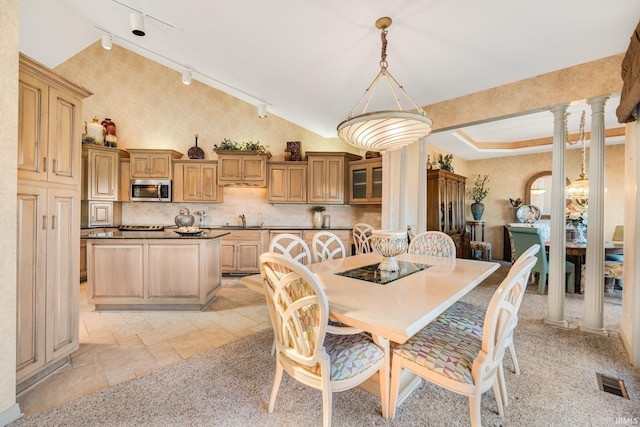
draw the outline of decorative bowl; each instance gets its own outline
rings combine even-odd
[[[383,259],[380,263],[378,269],[382,271],[392,272],[399,271],[399,267],[395,257],[396,256],[407,251],[408,245],[407,233],[402,231],[394,230],[373,230],[371,239],[370,240],[370,245],[375,252],[383,256]]]

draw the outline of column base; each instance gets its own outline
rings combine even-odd
[[[566,320],[559,321],[551,320],[547,318],[545,318],[544,320],[543,318],[543,323],[549,325],[567,328],[570,326]]]
[[[609,334],[607,330],[603,328],[592,328],[582,325],[579,326],[580,331],[587,333],[589,333],[602,336],[608,336]]]

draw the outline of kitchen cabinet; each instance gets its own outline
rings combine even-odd
[[[469,236],[466,231],[465,212],[465,194],[466,177],[440,169],[427,171],[427,230],[441,231],[450,235],[456,244],[456,256],[460,258],[470,258],[470,247]]]
[[[239,150],[223,151],[221,150],[216,152],[218,156],[218,181],[220,185],[239,184],[258,186],[266,186],[266,165],[267,155],[256,151],[243,151]]]
[[[229,234],[222,237],[221,250],[222,273],[258,273],[260,270],[259,257],[262,253],[267,251],[268,241],[268,230],[244,230],[232,230]]]
[[[268,200],[271,203],[307,203],[307,162],[288,162],[269,162],[267,166],[268,184],[267,188]]]
[[[377,158],[355,161],[349,163],[349,204],[382,204],[382,157]]]
[[[108,227],[121,225],[122,220],[121,209],[121,204],[107,201],[82,201],[81,206],[81,215],[82,219],[81,224],[81,228],[94,227]]]
[[[119,158],[119,181],[118,202],[131,202],[131,189],[130,166],[130,158]]]
[[[50,372],[67,362],[66,357],[79,347],[78,291],[79,287],[80,229],[78,222],[79,189],[65,188],[43,188],[37,185],[20,183],[18,187],[17,275],[17,375],[18,389],[22,390],[40,378],[37,374]]]
[[[338,152],[306,152],[308,165],[308,180],[307,203],[342,204],[346,203],[345,194],[345,189],[348,184],[348,162],[361,159],[361,157],[350,153]]]
[[[79,347],[78,293],[80,265],[80,210],[81,188],[81,113],[82,99],[92,94],[56,74],[51,70],[21,54],[19,59],[18,155],[17,230],[17,267],[16,280],[17,292],[16,369],[17,391],[20,392],[68,362],[68,356]]]
[[[82,171],[82,178],[81,227],[100,227],[120,225],[121,213],[121,207],[119,194],[121,190],[120,179],[120,159],[129,155],[127,152],[113,148],[90,145],[83,145]]]
[[[173,159],[179,159],[184,155],[173,150],[159,150],[137,149],[128,149],[130,156],[130,179],[172,179],[172,170],[171,163]]]
[[[20,54],[19,85],[18,160],[18,179],[22,179],[61,184],[77,185],[80,181],[81,169],[80,159],[81,127],[81,107],[82,99],[90,95],[88,91],[51,72],[40,64]]]
[[[173,162],[174,171],[173,196],[173,202],[222,202],[222,189],[218,184],[218,162],[209,160],[177,160]]]

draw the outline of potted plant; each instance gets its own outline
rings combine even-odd
[[[475,202],[471,204],[471,210],[474,220],[479,221],[482,217],[484,209],[484,205],[482,202],[486,197],[488,195],[489,189],[487,186],[489,180],[489,176],[487,175],[482,176],[478,175],[476,179],[472,188],[468,190],[468,194],[469,198]]]
[[[216,153],[227,151],[237,151],[254,152],[259,155],[264,155],[268,157],[266,158],[271,158],[271,154],[268,150],[268,146],[266,147],[262,145],[258,142],[249,141],[245,141],[241,143],[224,138],[219,145],[214,143],[214,147],[213,151]]]
[[[322,212],[326,211],[326,206],[316,205],[315,205],[310,208],[310,210],[312,213],[312,219],[313,227],[316,228],[320,228],[322,224]]]
[[[444,156],[442,154],[438,154],[437,161],[439,168],[445,170],[445,171],[454,172],[454,171],[453,167],[451,163],[453,158],[453,154],[448,154]]]

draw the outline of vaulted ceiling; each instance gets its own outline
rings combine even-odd
[[[20,50],[52,69],[109,33],[115,43],[180,72],[190,68],[194,78],[255,105],[265,102],[269,112],[326,137],[336,137],[336,125],[345,119],[378,72],[381,46],[380,31],[373,26],[377,18],[387,15],[393,19],[387,38],[388,69],[417,104],[424,106],[624,52],[640,16],[640,3],[636,0],[539,0],[533,3],[508,0],[396,0],[316,0],[240,0],[236,1],[198,0],[20,0]],[[519,117],[432,135],[428,140],[467,160],[549,149],[541,146],[514,150],[514,142],[551,138],[554,126],[548,112]],[[132,35],[130,14],[143,12],[146,36]],[[606,129],[620,128],[613,113],[618,102],[615,97],[607,102]],[[397,108],[391,99],[375,98],[368,110]],[[577,133],[580,105],[576,105],[571,115],[570,130]],[[607,138],[608,142],[622,142],[621,136]]]

